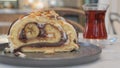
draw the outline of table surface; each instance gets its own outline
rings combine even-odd
[[[114,68],[115,67],[120,68],[120,37],[116,35],[110,35],[109,38],[110,39],[114,37],[118,38],[117,39],[114,43],[110,44],[106,44],[102,45],[105,47],[103,49],[102,47],[102,52],[99,60],[96,61],[88,64],[81,65],[68,67],[62,67],[65,68]],[[3,68],[22,68],[20,67],[14,66],[3,64],[0,63],[0,67]]]

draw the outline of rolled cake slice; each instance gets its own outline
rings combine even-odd
[[[76,50],[80,47],[76,44],[75,40],[77,39],[77,35],[75,30],[73,26],[65,21],[62,17],[59,16],[56,12],[48,10],[43,10],[45,11],[38,11],[30,13],[30,14],[19,19],[12,24],[9,30],[9,34],[8,32],[10,43],[13,45],[9,45],[13,48],[14,53],[15,52],[19,51],[24,52],[38,52],[49,53],[62,52]]]

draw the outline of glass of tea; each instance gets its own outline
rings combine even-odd
[[[94,40],[98,39],[102,40],[103,39],[107,39],[107,33],[105,23],[105,17],[106,11],[108,7],[108,5],[106,4],[99,4],[93,3],[95,4],[87,4],[83,5],[83,8],[85,12],[86,16],[86,20],[85,29],[83,33],[83,38],[88,39],[96,39]]]

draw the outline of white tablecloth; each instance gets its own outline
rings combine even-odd
[[[87,64],[75,66],[67,67],[62,67],[65,68],[120,68],[120,37],[116,35],[112,36],[111,37],[111,38],[115,36],[116,38],[117,36],[117,41],[115,43],[111,44],[107,44],[106,43],[105,48],[102,49],[102,53],[101,54],[100,59],[95,62],[94,62]],[[0,68],[22,68],[20,67],[14,66],[3,64],[0,63]]]

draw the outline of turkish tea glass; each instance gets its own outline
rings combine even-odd
[[[83,37],[84,39],[88,39],[91,40],[89,39],[96,40],[106,40],[108,36],[107,33],[105,23],[105,18],[106,10],[108,9],[108,5],[106,4],[99,4],[93,3],[95,4],[87,4],[83,5],[83,8],[85,12],[86,16],[86,18],[85,29],[83,33]]]

